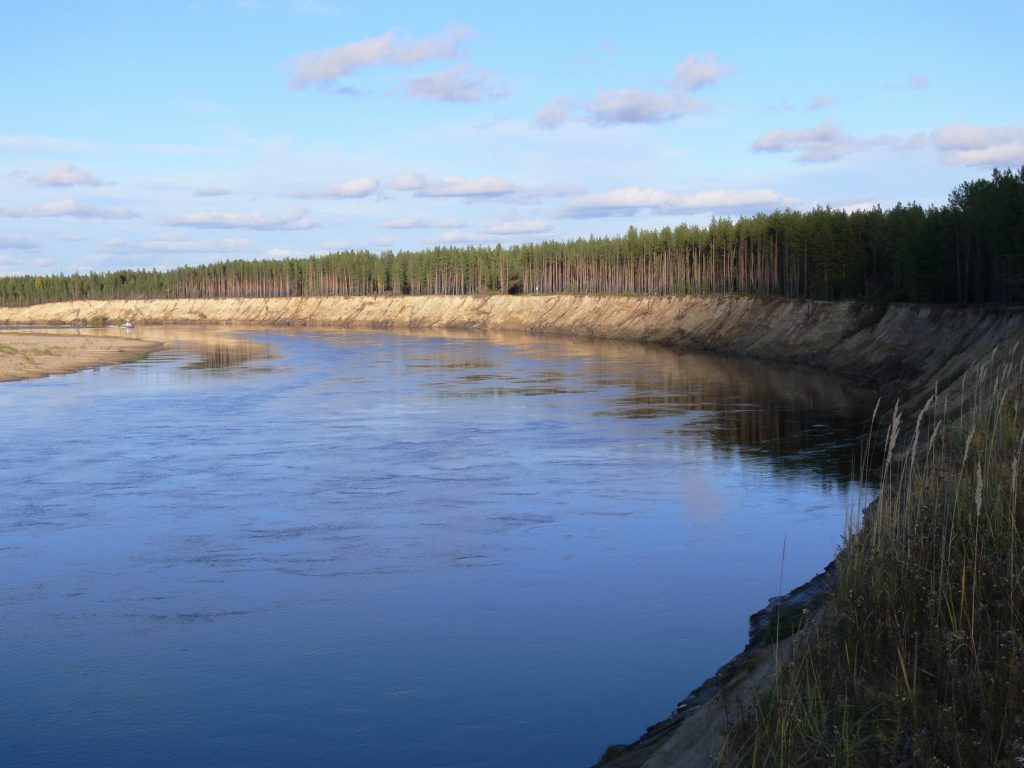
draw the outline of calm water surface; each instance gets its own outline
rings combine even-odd
[[[748,614],[821,569],[840,541],[845,514],[863,491],[849,481],[853,439],[873,405],[816,372],[632,345],[523,337],[368,332],[252,330],[230,336],[211,330],[151,329],[180,339],[143,362],[0,386],[0,765],[446,766],[587,766],[610,744],[633,739],[745,644]]]

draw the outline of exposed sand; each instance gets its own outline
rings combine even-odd
[[[145,341],[137,339],[86,335],[68,335],[40,332],[19,332],[0,331],[0,382],[26,379],[73,372],[97,366],[113,364],[140,358],[163,345],[158,341]]]
[[[18,308],[0,307],[0,324],[84,325],[131,319],[139,327],[182,323],[442,329],[455,328],[519,331],[640,341],[818,366],[882,392],[887,407],[900,395],[905,406],[920,405],[935,389],[952,391],[969,366],[1001,347],[1024,339],[1024,310],[981,306],[871,305],[852,302],[819,302],[764,299],[734,295],[666,297],[555,295],[521,296],[441,296],[206,299],[65,302]]]

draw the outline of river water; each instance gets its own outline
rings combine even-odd
[[[242,332],[173,328],[138,332],[177,341],[141,362],[0,386],[0,765],[157,766],[557,767],[590,765],[609,743],[630,741],[744,645],[749,613],[818,572],[840,543],[845,515],[865,492],[850,480],[854,440],[874,404],[817,372],[623,343],[500,335],[253,329]]]

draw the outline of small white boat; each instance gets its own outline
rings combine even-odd
[[[122,328],[129,329],[134,328],[133,324],[130,320],[126,320],[121,326]]]

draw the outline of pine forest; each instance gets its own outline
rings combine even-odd
[[[737,218],[713,218],[707,226],[681,225],[656,231],[630,229],[622,236],[509,246],[439,247],[431,250],[390,252],[348,251],[297,259],[228,261],[166,270],[122,270],[104,273],[0,277],[0,305],[20,306],[57,301],[97,299],[430,295],[557,293],[670,295],[733,293],[784,298],[890,300],[936,303],[1018,303],[1024,301],[1024,166],[1018,172],[994,170],[991,177],[961,183],[941,207],[899,203],[890,209],[846,210],[819,207],[807,212],[784,210]]]

